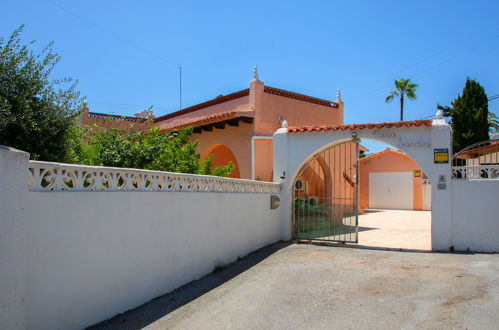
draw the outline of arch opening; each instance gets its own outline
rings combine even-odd
[[[355,162],[357,158],[358,145],[350,141],[346,141],[329,147],[313,154],[300,168],[293,181],[292,227],[294,239],[309,239],[339,242],[357,242],[357,211],[356,188],[353,181],[356,176]]]
[[[212,153],[214,158],[212,165],[212,170],[217,167],[226,165],[230,162],[234,163],[234,168],[229,176],[229,177],[234,178],[241,178],[239,165],[235,156],[231,149],[225,145],[221,144],[214,144],[205,149],[205,151],[201,155],[201,160],[205,161]]]
[[[321,239],[343,242],[357,242],[362,245],[391,248],[403,248],[423,250],[431,250],[431,186],[429,177],[417,160],[402,149],[379,139],[363,137],[359,147],[359,155],[344,156],[346,163],[350,162],[351,169],[341,167],[329,160],[325,163],[322,156],[335,150],[340,150],[339,146],[353,144],[350,138],[339,139],[319,148],[305,159],[298,168],[290,183],[293,199],[293,213],[292,233],[295,238]],[[351,218],[352,213],[357,213],[356,228],[344,239],[329,239],[327,235],[314,237],[301,237],[296,227],[299,223],[296,214],[300,212],[308,218],[309,223],[317,220],[317,211],[303,211],[303,209],[321,209],[312,205],[311,201],[332,201],[338,198],[348,198],[348,193],[355,194],[350,203],[336,205],[329,203],[330,225],[352,224]],[[371,151],[361,148],[364,140],[373,141],[380,146]],[[298,179],[303,180],[303,190],[297,193],[295,185]],[[352,188],[350,192],[337,189],[341,185]],[[315,194],[320,197],[310,200],[310,196]],[[296,203],[301,203],[298,209]],[[316,184],[309,184],[310,180]]]
[[[360,136],[360,145],[364,145],[362,141],[366,141],[374,142],[380,145],[384,145],[386,149],[386,147],[401,151],[409,157],[429,176],[432,172],[432,168],[425,162],[421,160],[420,154],[415,154],[413,150],[399,146],[388,139],[375,138],[367,136]],[[309,159],[313,155],[317,154],[334,146],[352,140],[352,138],[350,137],[343,138],[337,139],[318,148],[301,160],[300,164],[294,172],[292,177],[294,178],[300,170]]]

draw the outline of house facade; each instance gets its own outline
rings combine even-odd
[[[360,209],[396,209],[419,210],[431,210],[431,188],[428,180],[420,167],[413,159],[403,152],[388,148],[368,156],[359,160],[359,201]]]
[[[272,167],[273,133],[286,121],[290,126],[319,125],[334,125],[343,123],[343,103],[338,89],[337,100],[333,102],[267,86],[259,79],[256,70],[248,88],[228,95],[219,96],[211,100],[153,119],[151,123],[145,122],[143,118],[113,116],[85,111],[82,117],[82,124],[97,124],[107,127],[115,125],[124,126],[133,124],[142,127],[149,125],[159,126],[162,131],[173,131],[187,127],[193,127],[192,141],[199,141],[198,150],[204,160],[208,158],[211,153],[215,156],[213,166],[226,165],[229,160],[236,166],[230,176],[235,178],[254,179],[266,181],[272,181]]]

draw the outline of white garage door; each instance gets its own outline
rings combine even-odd
[[[369,208],[386,209],[413,209],[413,172],[384,172],[382,173],[369,173]]]

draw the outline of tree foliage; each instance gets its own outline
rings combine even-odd
[[[399,97],[400,101],[400,121],[403,121],[403,113],[404,101],[405,97],[411,100],[416,100],[416,90],[419,84],[412,83],[410,79],[402,78],[394,81],[395,86],[396,90],[390,92],[390,94],[386,97],[385,102],[388,103],[392,101],[395,97]]]
[[[451,117],[450,123],[453,129],[453,148],[454,152],[458,152],[468,146],[478,142],[489,140],[489,132],[491,120],[495,119],[489,115],[488,108],[488,99],[484,89],[477,81],[468,78],[461,94],[452,102],[450,106],[446,106],[436,105],[439,109],[443,110],[444,116]]]
[[[7,145],[29,152],[33,159],[56,161],[67,161],[71,147],[71,137],[81,106],[79,94],[75,89],[76,83],[70,79],[50,80],[49,76],[60,57],[52,51],[52,42],[37,55],[28,48],[33,42],[23,46],[20,36],[24,27],[22,26],[14,31],[8,40],[0,39],[0,144]]]
[[[88,165],[133,168],[184,173],[224,176],[229,176],[234,167],[231,161],[225,166],[218,167],[212,170],[213,154],[205,161],[200,161],[200,155],[196,152],[197,142],[190,142],[189,139],[192,133],[192,128],[188,128],[172,133],[160,133],[159,127],[152,127],[145,131],[135,131],[131,128],[127,129],[120,129],[116,128],[104,129],[98,126],[87,127],[82,133],[82,142],[75,146],[74,162]]]

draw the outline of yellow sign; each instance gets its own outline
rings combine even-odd
[[[434,163],[448,163],[449,161],[449,156],[448,149],[434,149]]]
[[[421,177],[421,170],[415,170],[414,173],[414,177]]]

